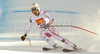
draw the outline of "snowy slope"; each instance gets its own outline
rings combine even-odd
[[[53,24],[55,25],[62,24],[73,25],[81,27],[94,32],[98,33],[98,35],[93,34],[85,31],[69,27],[58,28],[56,27],[57,31],[58,30],[62,37],[66,38],[76,44],[80,47],[82,47],[85,51],[82,53],[86,52],[84,53],[96,52],[100,52],[100,35],[99,37],[100,31],[100,13],[100,6],[99,0],[90,0],[84,1],[78,0],[72,1],[74,0],[48,0],[50,1],[45,0],[39,1],[41,0],[10,0],[4,1],[6,0],[0,0],[0,50],[4,50],[19,51],[24,52],[22,51],[31,52],[50,53],[64,53],[61,51],[56,51],[58,52],[53,51],[45,52],[40,49],[44,46],[51,47],[39,37],[39,32],[38,28],[34,25],[31,31],[28,36],[29,39],[30,37],[33,46],[31,48],[29,45],[28,40],[25,40],[23,43],[20,39],[21,35],[23,35],[25,30],[27,27],[29,23],[29,18],[30,18],[32,14],[30,10],[30,5],[34,2],[38,3],[40,5],[41,9],[46,11],[55,19]],[[69,48],[68,46],[58,41],[53,38],[51,38],[55,41],[60,45],[64,47]],[[91,1],[92,2],[87,2],[87,1]],[[75,53],[79,53],[81,52],[77,52]]]

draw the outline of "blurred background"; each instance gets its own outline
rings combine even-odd
[[[17,43],[21,41],[20,38],[24,33],[29,23],[29,19],[32,15],[30,8],[31,4],[36,3],[38,3],[40,7],[41,11],[43,10],[48,12],[54,19],[54,21],[53,25],[73,25],[84,28],[88,30],[92,31],[96,33],[98,33],[98,35],[93,34],[76,28],[66,27],[56,27],[56,28],[59,32],[61,36],[66,38],[75,43],[79,46],[85,49],[95,50],[94,51],[94,52],[99,51],[100,51],[100,47],[99,49],[100,43],[99,44],[100,40],[100,35],[99,37],[100,31],[100,23],[99,25],[100,21],[100,0],[0,0],[0,39],[1,45],[0,46],[5,46],[1,44],[3,43],[4,45],[4,42],[9,42],[14,43],[10,41],[16,41]],[[28,39],[29,37],[32,41],[36,40],[34,41],[43,41],[39,36],[39,30],[36,26],[36,24],[34,24],[32,28],[32,29],[28,35]],[[2,48],[5,49],[7,48]],[[12,44],[11,46],[13,46]]]

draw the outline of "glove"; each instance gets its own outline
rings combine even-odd
[[[24,41],[27,35],[25,34],[26,35],[21,36],[21,40]]]
[[[48,23],[43,27],[46,29],[50,27],[50,23]]]

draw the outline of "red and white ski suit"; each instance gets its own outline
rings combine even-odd
[[[26,28],[25,34],[28,34],[30,30],[30,29],[35,22],[40,29],[40,37],[50,45],[53,46],[56,44],[53,40],[50,39],[51,35],[52,36],[59,41],[60,41],[71,47],[73,46],[71,45],[75,44],[66,39],[60,36],[58,32],[54,27],[50,27],[46,29],[41,27],[45,26],[44,25],[44,23],[48,23],[52,24],[54,20],[46,11],[41,11],[39,15],[37,16],[36,17],[33,13],[33,15],[30,19],[30,23],[27,29]],[[47,19],[49,20],[46,20]]]

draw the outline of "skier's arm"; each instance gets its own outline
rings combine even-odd
[[[49,26],[50,28],[50,26],[53,22],[54,20],[51,16],[50,14],[45,11],[43,13],[45,21],[46,21],[44,28],[47,29]]]
[[[54,20],[51,16],[50,14],[45,11],[44,12],[45,18],[49,19],[49,22],[48,23],[52,24]]]
[[[30,30],[32,27],[33,23],[30,17],[30,21],[29,19],[30,22],[29,25],[25,31],[26,36],[30,31]]]
[[[24,41],[27,35],[30,31],[30,30],[32,27],[33,23],[30,17],[30,21],[29,19],[30,22],[29,25],[25,31],[25,34],[22,36],[21,37],[22,41]]]
[[[50,27],[50,26],[53,22],[54,20],[51,16],[50,14],[45,11],[44,10],[44,14],[46,23],[44,27],[45,29],[49,27]]]

